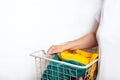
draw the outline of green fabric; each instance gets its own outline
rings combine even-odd
[[[82,76],[85,76],[85,73],[87,69],[83,69],[77,68],[70,66],[66,66],[68,65],[58,63],[51,61],[47,67],[47,68],[44,72],[42,76],[41,80],[64,80],[62,79],[66,80],[70,80],[71,77],[75,77],[78,78]],[[77,65],[84,66],[85,66],[85,65],[78,62],[77,62],[70,60],[63,60],[63,62],[65,62]],[[56,55],[52,58],[59,61],[61,61],[59,57],[59,56]]]

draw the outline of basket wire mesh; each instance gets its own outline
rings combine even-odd
[[[96,74],[97,72],[97,68],[94,72],[90,69],[93,67],[98,65],[97,64],[98,59],[97,59],[85,66],[81,66],[72,64],[71,63],[63,62],[52,59],[53,56],[44,56],[46,55],[44,51],[45,50],[41,50],[37,51],[31,54],[31,57],[32,55],[35,59],[36,71],[37,76],[37,80],[94,80],[96,77],[97,76],[93,74]],[[79,74],[79,69],[83,69],[86,70],[84,76],[80,77],[76,76]],[[91,76],[95,77],[93,79],[89,79],[90,75],[88,75],[91,70],[93,72],[92,74],[94,75]],[[53,62],[55,63],[55,65],[51,64],[48,63]],[[75,76],[71,76],[70,74],[75,74]],[[74,69],[70,68],[68,68],[72,66],[73,68],[74,66]],[[48,64],[49,66],[51,68],[48,68]],[[66,66],[68,67],[64,67],[65,66]],[[66,71],[68,72],[65,72]]]

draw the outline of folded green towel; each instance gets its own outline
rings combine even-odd
[[[85,76],[85,73],[87,69],[82,69],[71,66],[70,66],[63,64],[58,63],[51,61],[47,67],[47,68],[44,72],[42,76],[41,80],[70,80],[71,77],[79,78],[80,77]],[[81,66],[85,66],[85,65],[78,62],[77,62],[70,60],[61,60],[64,62],[65,62],[77,65]],[[59,61],[62,61],[60,60],[59,56],[56,55],[52,58]]]

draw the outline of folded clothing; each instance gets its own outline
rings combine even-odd
[[[42,76],[41,80],[69,80],[73,77],[78,78],[84,76],[85,76],[86,70],[88,69],[75,68],[77,67],[70,66],[63,64],[62,64],[55,62],[51,61],[47,67],[47,68],[44,72]],[[62,60],[59,58],[60,57],[56,55],[52,58],[55,60],[61,61],[73,64],[81,66],[86,66],[83,64],[75,61],[69,60]]]
[[[73,52],[69,50],[61,52],[59,55],[60,59],[65,60],[72,60],[78,62],[79,62],[86,65],[93,61],[94,60],[98,57],[98,53],[97,52],[95,53],[88,52],[81,50],[77,49],[74,54]]]

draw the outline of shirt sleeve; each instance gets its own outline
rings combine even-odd
[[[95,15],[95,19],[99,24],[101,15],[101,10],[98,10],[96,14]]]

